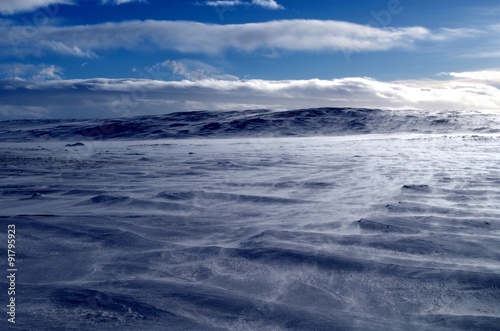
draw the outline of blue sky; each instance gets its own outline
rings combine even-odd
[[[43,117],[116,117],[199,109],[220,110],[260,108],[289,109],[303,107],[331,106],[374,107],[396,109],[464,110],[475,109],[494,111],[500,109],[500,38],[500,5],[499,1],[390,0],[359,1],[339,0],[317,1],[293,0],[218,0],[170,1],[150,0],[5,0],[0,5],[0,119]]]

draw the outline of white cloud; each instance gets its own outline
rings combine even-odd
[[[174,76],[178,74],[189,79],[190,78],[185,76],[188,75],[186,66],[184,63],[177,61],[170,60],[166,60],[166,61],[159,63],[155,64],[151,69],[155,70],[156,69],[166,68],[165,67],[172,69],[172,75]]]
[[[2,0],[0,3],[0,13],[4,15],[9,15],[18,13],[23,12],[28,12],[54,5],[55,6],[62,4],[70,5],[75,4],[73,0]]]
[[[10,79],[26,79],[36,81],[55,80],[62,79],[63,74],[63,70],[60,66],[41,64],[37,65],[18,63],[14,63],[10,64],[0,64],[0,76]]]
[[[38,80],[42,81],[47,80],[58,80],[62,78],[62,68],[59,67],[54,65],[49,65],[51,66],[46,66],[41,68],[41,69],[33,78],[34,80]]]
[[[25,12],[30,12],[34,11],[38,9],[45,8],[50,6],[67,5],[77,5],[80,0],[2,0],[0,3],[0,13],[4,15],[10,15]],[[100,3],[104,5],[119,5],[128,3],[133,2],[147,2],[147,0],[101,0]],[[59,10],[50,10],[51,14]]]
[[[102,5],[103,4],[106,4],[119,5],[134,2],[148,2],[145,0],[101,0]]]
[[[245,6],[253,5],[262,7],[266,9],[276,10],[279,9],[283,9],[285,8],[274,0],[253,0],[249,1],[233,0],[209,0],[211,1],[206,1],[205,5],[212,6],[228,6],[230,7],[246,5]]]
[[[420,42],[442,42],[459,38],[469,38],[478,31],[462,29],[456,30],[450,29],[430,30],[423,27],[389,28],[378,28],[341,21],[303,20],[286,20],[255,23],[219,25],[185,21],[160,21],[148,20],[59,27],[53,26],[41,26],[27,35],[25,26],[12,26],[6,34],[0,35],[0,46],[4,55],[11,53],[27,55],[31,53],[36,55],[49,51],[60,54],[84,57],[96,57],[96,52],[121,48],[136,51],[146,48],[177,51],[183,53],[220,54],[229,50],[235,50],[243,52],[253,52],[261,50],[272,51],[303,51],[352,52],[385,51],[396,49],[410,49]]]
[[[284,9],[284,7],[283,6],[278,4],[275,0],[252,0],[252,3],[259,6],[269,9]]]
[[[467,38],[476,37],[485,34],[485,31],[480,30],[471,28],[456,28],[452,29],[448,28],[442,28],[438,30],[438,33],[433,34],[430,38],[430,40],[437,41],[445,41],[455,39]]]
[[[447,75],[451,77],[456,78],[463,79],[463,81],[480,82],[491,84],[500,84],[500,70],[483,70],[482,71],[456,72],[442,73],[442,75]]]
[[[489,33],[493,37],[488,40],[488,43],[480,47],[469,48],[469,51],[460,56],[463,58],[490,59],[489,58],[500,58],[500,44],[497,37],[500,32],[500,24],[494,24],[486,27],[483,33]],[[500,7],[490,10],[488,14],[494,15],[494,13],[500,11]]]
[[[498,111],[500,107],[500,89],[483,81],[464,80],[464,78],[451,78],[447,80],[422,80],[383,82],[365,77],[350,77],[330,80],[283,80],[275,81],[254,79],[250,80],[230,80],[212,79],[172,81],[163,81],[148,79],[106,79],[33,81],[13,80],[0,81],[0,104],[12,110],[16,108],[38,107],[51,110],[50,117],[111,117],[166,113],[176,111],[187,111],[196,109],[219,110],[258,108],[289,109],[320,107],[350,107],[396,109],[449,110],[471,110]]]
[[[49,41],[41,40],[40,45],[44,48],[48,49],[55,53],[63,55],[67,55],[72,56],[88,58],[95,58],[98,56],[94,52],[90,51],[84,51],[77,46],[68,46],[61,42],[57,41]]]
[[[238,0],[216,0],[214,1],[208,1],[207,0],[206,5],[211,6],[235,6],[248,4],[248,3]]]
[[[188,59],[183,59],[181,60],[166,60],[162,62],[154,64],[153,66],[146,68],[146,72],[143,76],[150,79],[163,80],[185,79],[192,80],[199,80],[213,78],[213,79],[236,80],[238,79],[238,77],[222,73],[222,71],[212,66],[200,61]]]

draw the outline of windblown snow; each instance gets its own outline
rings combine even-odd
[[[290,111],[197,112],[105,120],[41,120],[0,122],[0,224],[5,235],[8,224],[16,224],[17,284],[17,327],[27,329],[82,330],[496,330],[500,329],[500,116],[491,114],[450,112],[442,113],[326,108]],[[6,261],[7,239],[0,241]]]

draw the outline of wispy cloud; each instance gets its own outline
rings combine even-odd
[[[40,46],[58,54],[65,55],[80,57],[89,58],[95,58],[98,56],[93,52],[88,50],[84,51],[77,46],[69,46],[59,41],[47,40],[40,41]]]
[[[238,77],[222,73],[222,70],[218,69],[213,66],[200,61],[188,59],[184,59],[182,60],[167,60],[157,63],[150,67],[147,67],[145,76],[150,78],[166,80],[184,79],[193,80],[191,81],[206,79],[238,80]]]
[[[395,109],[456,110],[488,110],[497,111],[500,107],[500,90],[486,81],[463,80],[462,76],[474,77],[474,75],[456,73],[447,80],[421,80],[384,82],[365,77],[352,77],[329,80],[312,79],[308,80],[233,80],[211,79],[172,81],[164,81],[148,79],[105,79],[37,81],[15,80],[0,80],[0,104],[12,110],[18,107],[23,110],[38,107],[51,110],[45,117],[113,117],[133,115],[156,114],[178,111],[188,111],[202,108],[209,110],[237,110],[253,108],[291,109],[317,107],[353,107]],[[168,65],[174,66],[172,61]]]
[[[447,75],[454,78],[458,78],[470,81],[490,83],[500,83],[500,70],[483,70],[481,71],[457,72],[442,73],[443,75]]]
[[[492,58],[496,58],[500,57],[500,43],[497,36],[500,32],[500,24],[493,24],[489,25],[486,25],[481,33],[488,37],[485,41],[486,43],[477,47],[470,47],[465,50],[460,56],[462,58],[485,59]]]
[[[454,29],[446,28],[442,28],[438,30],[438,32],[433,34],[429,39],[436,41],[445,41],[455,39],[459,39],[477,37],[486,34],[486,32],[478,29],[470,28],[452,28]]]
[[[275,0],[252,0],[252,3],[259,6],[269,9],[284,9],[284,7],[276,2]]]
[[[41,8],[44,8],[49,6],[66,5],[76,5],[83,0],[2,0],[0,3],[0,13],[4,15],[10,15],[25,12],[31,12]],[[132,2],[148,2],[145,0],[100,0],[100,3],[106,5],[119,5]]]
[[[35,119],[48,118],[51,114],[49,110],[45,108],[37,106],[20,106],[0,105],[0,118],[8,119],[13,118],[24,118]]]
[[[28,12],[53,5],[61,5],[59,4],[72,5],[76,3],[72,0],[11,0],[2,0],[0,3],[0,13],[4,15],[10,15],[22,12]]]
[[[40,26],[34,36],[26,35],[26,26],[11,26],[5,34],[0,35],[1,54],[5,56],[12,53],[25,54],[38,54],[49,50],[59,54],[86,57],[95,57],[97,52],[121,48],[136,52],[146,48],[169,50],[187,53],[220,54],[230,49],[248,53],[263,50],[271,51],[332,52],[348,51],[353,52],[386,51],[396,49],[409,49],[414,47],[420,42],[443,42],[461,38],[470,38],[478,31],[470,29],[444,29],[432,30],[422,27],[388,28],[378,28],[341,21],[305,20],[286,20],[257,23],[219,25],[184,21],[160,21],[149,20],[60,27],[52,26]]]
[[[237,0],[211,0],[205,2],[206,5],[211,6],[220,6],[222,7],[227,6],[231,7],[238,6],[248,6],[250,5],[259,6],[264,8],[274,10],[283,9],[285,8],[274,0],[253,0],[249,1]]]
[[[470,53],[463,54],[461,57],[464,58],[486,59],[493,58],[499,58],[500,56],[500,47],[499,45],[498,50],[477,50]]]
[[[118,5],[135,2],[142,2],[146,3],[148,1],[146,0],[101,0],[101,3],[104,4]]]
[[[240,0],[215,0],[213,1],[207,1],[205,4],[208,6],[231,6],[248,5],[248,2],[244,2]]]
[[[0,64],[0,76],[4,78],[13,79],[23,79],[35,81],[55,80],[62,79],[63,74],[63,70],[60,66],[41,64],[37,65],[18,63],[13,63],[9,64]]]

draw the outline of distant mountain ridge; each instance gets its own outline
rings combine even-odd
[[[211,137],[215,138],[236,137],[322,136],[385,133],[500,133],[500,114],[486,114],[478,112],[462,112],[458,111],[440,112],[407,110],[399,111],[372,109],[338,108],[312,108],[286,111],[256,110],[220,112],[214,111],[197,111],[112,119],[66,120],[17,120],[0,122],[0,141],[27,141],[41,139],[57,139],[61,140],[76,139],[84,137],[92,139],[149,139]]]

